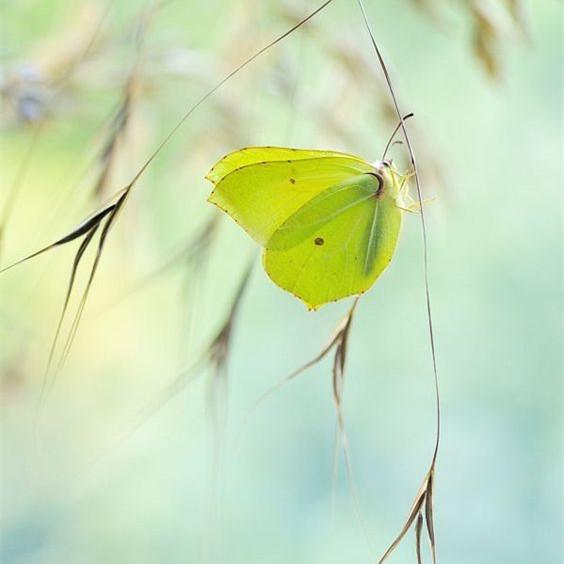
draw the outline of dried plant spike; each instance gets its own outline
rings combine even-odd
[[[113,195],[111,199],[118,201],[121,208],[130,192],[151,164],[191,115],[226,83],[262,55],[292,34],[331,4],[334,0],[326,0],[322,4],[296,23],[289,29],[275,38],[250,56],[225,76],[188,108],[183,115],[150,155],[131,180],[124,188]],[[0,273],[40,255],[54,248],[78,237],[87,231],[88,222],[94,219],[96,214],[88,218],[74,231],[60,240],[37,251],[0,270]],[[88,283],[88,289],[90,288],[96,269],[99,256],[96,256],[96,265],[93,269],[91,279]],[[113,204],[104,208],[101,213],[110,213],[113,206],[118,204]],[[113,217],[110,223],[114,223]],[[142,36],[141,31],[138,37]]]
[[[74,259],[65,297],[55,332],[49,352],[48,358],[40,394],[39,404],[40,408],[49,390],[51,382],[49,380],[52,363],[60,334],[74,286],[76,276],[80,263],[85,252],[89,246],[98,229],[99,225],[97,223],[84,238],[76,254]]]
[[[57,241],[31,254],[0,270],[1,273],[57,247],[61,246],[89,233],[93,229],[101,224],[108,215],[107,220],[102,228],[96,253],[84,291],[69,332],[56,370],[58,371],[64,362],[72,344],[78,328],[109,232],[132,190],[147,169],[193,112],[219,90],[222,86],[256,59],[293,33],[332,3],[334,0],[327,0],[286,31],[250,56],[218,82],[185,111],[183,116],[162,140],[126,186],[114,194],[106,205],[86,218],[78,227]],[[100,187],[104,184],[112,162],[103,159],[102,173],[99,179]],[[66,311],[66,304],[51,348],[48,370]],[[137,35],[137,47],[139,55],[144,28],[146,22],[142,19]],[[125,102],[121,109],[127,113],[129,104],[126,88]],[[123,119],[119,119],[115,124],[119,132],[125,124]],[[115,140],[111,139],[107,149],[112,152],[115,145]],[[151,16],[151,3],[144,18]],[[218,353],[221,344],[219,340],[214,354]],[[71,274],[71,290],[74,281]],[[93,237],[89,237],[87,247]],[[81,256],[85,249],[81,248]],[[67,295],[65,302],[69,301]],[[235,309],[239,306],[237,302]]]
[[[105,217],[113,211],[116,204],[112,203],[95,212],[80,223],[76,228],[53,243],[39,250],[34,252],[15,262],[1,269],[0,274],[41,255],[48,251],[73,241],[88,233],[94,228],[100,224]]]
[[[217,371],[221,370],[226,364],[230,347],[232,330],[240,308],[244,294],[249,284],[255,260],[253,256],[253,259],[249,261],[234,297],[227,316],[222,326],[213,340],[209,348],[209,356],[210,360],[215,367]]]
[[[96,274],[109,232],[114,224],[115,220],[126,200],[129,192],[124,192],[114,205],[107,219],[102,227],[93,263],[91,267],[89,276],[78,307],[76,312],[62,352],[57,370],[61,367],[67,357],[77,332],[80,321]]]
[[[527,20],[525,12],[525,6],[523,0],[505,0],[508,6],[508,10],[513,20],[518,27],[521,32],[526,35],[528,31],[527,26]]]
[[[415,530],[416,540],[416,552],[417,564],[422,564],[421,543],[421,535],[423,527],[423,516],[419,513],[417,518]]]
[[[272,386],[261,395],[252,406],[244,417],[243,427],[259,406],[275,392],[294,379],[316,365],[327,356],[332,349],[337,346],[349,329],[356,306],[358,302],[358,298],[356,298],[351,307],[335,328],[330,338],[317,354],[311,359],[292,372]]]
[[[335,0],[327,0],[299,21],[288,30],[280,35],[250,56],[228,74],[190,106],[181,118],[158,145],[134,176],[127,186],[113,195],[112,199],[119,198],[121,194],[128,194],[137,183],[147,169],[189,117],[205,102],[212,96],[226,83],[263,54],[282,41],[308,22]],[[0,270],[0,273],[35,257],[71,239],[65,240],[62,239],[53,244],[39,250]],[[78,229],[91,219],[90,215],[77,230],[67,236],[73,238],[77,237],[82,233],[77,233]]]
[[[433,564],[436,564],[436,555],[432,507],[434,464],[433,462],[415,498],[409,513],[398,535],[390,545],[382,557],[378,560],[378,564],[383,564],[394,551],[403,539],[413,524],[417,516],[415,528],[417,560],[418,564],[421,564],[421,535],[424,522],[425,523],[430,546]],[[423,519],[422,510],[425,512],[425,519]]]
[[[428,475],[425,479],[416,496],[406,519],[399,533],[382,556],[378,561],[378,564],[383,564],[398,546],[409,530],[423,506],[427,492],[427,485]]]
[[[431,552],[433,564],[436,564],[436,554],[435,539],[433,515],[433,494],[434,472],[434,463],[429,472],[426,498],[425,499],[425,521]]]

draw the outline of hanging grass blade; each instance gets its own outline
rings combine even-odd
[[[416,552],[417,564],[422,564],[421,543],[421,536],[423,525],[423,516],[419,512],[417,519],[415,531],[416,537]]]
[[[38,410],[42,408],[44,401],[67,357],[76,334],[94,275],[96,271],[108,232],[128,193],[124,192],[117,202],[108,206],[84,222],[71,233],[57,241],[52,247],[72,242],[82,236],[84,237],[75,255],[63,305],[58,321],[54,337],[51,344],[39,399]],[[51,368],[64,321],[75,284],[77,272],[86,251],[92,242],[100,227],[102,228],[95,258],[91,268],[88,280],[68,333],[60,356],[53,374],[51,374]]]
[[[259,406],[275,392],[297,377],[316,365],[327,356],[330,351],[339,343],[348,332],[354,311],[359,298],[354,299],[353,305],[339,323],[328,341],[322,348],[317,355],[281,380],[271,387],[259,397],[244,417],[244,422],[242,426],[244,427],[250,418]]]
[[[433,516],[433,494],[434,472],[434,467],[432,467],[429,474],[426,497],[425,500],[425,520],[429,542],[431,550],[432,560],[433,564],[436,564],[436,557],[435,538]]]
[[[93,225],[100,222],[106,215],[110,216],[101,234],[97,252],[86,287],[84,294],[74,319],[60,363],[63,362],[73,341],[99,262],[108,232],[115,220],[117,214],[123,206],[129,194],[145,171],[191,115],[197,109],[227,82],[267,51],[282,41],[314,17],[334,1],[327,0],[288,30],[254,53],[228,74],[202,96],[189,108],[156,148],[134,176],[130,183],[124,188],[113,195],[112,199],[117,199],[115,204],[111,204],[88,218],[71,233],[52,244],[39,250],[1,270],[0,273],[40,255],[47,251],[76,239],[90,230]],[[220,343],[217,343],[217,350],[220,350]]]
[[[383,564],[397,547],[408,532],[420,511],[424,503],[427,492],[427,475],[420,489],[417,494],[407,517],[400,532],[390,545],[383,555],[378,561],[378,564]]]
[[[343,452],[348,482],[353,500],[356,516],[368,545],[370,545],[367,529],[362,516],[360,501],[353,474],[347,435],[345,427],[342,406],[344,377],[348,346],[348,340],[353,319],[360,296],[357,295],[348,311],[338,324],[329,340],[314,357],[271,387],[263,393],[247,412],[241,425],[241,433],[248,423],[251,417],[261,404],[277,391],[294,379],[319,363],[332,351],[334,352],[332,368],[332,392],[337,421],[337,430],[334,467],[334,477],[336,472],[338,447],[339,441]]]
[[[349,334],[359,298],[358,296],[354,301],[342,324],[342,329],[339,334],[339,338],[335,342],[335,350],[332,373],[332,382],[333,396],[337,421],[337,429],[338,433],[334,453],[338,454],[338,445],[340,441],[343,454],[346,471],[346,475],[350,490],[357,520],[368,546],[371,551],[370,539],[365,521],[362,514],[360,498],[353,473],[349,444],[348,435],[346,431],[343,412],[343,393]],[[336,459],[334,465],[335,473],[338,467]]]
[[[90,216],[80,223],[76,228],[66,235],[57,240],[53,243],[1,269],[0,273],[3,273],[48,251],[71,242],[88,233],[95,227],[99,225],[102,220],[113,211],[115,204],[110,204]]]
[[[119,198],[109,213],[107,219],[102,228],[96,252],[89,276],[79,305],[74,317],[63,351],[58,364],[57,371],[62,367],[67,357],[77,332],[78,328],[96,272],[97,272],[108,234],[125,202],[129,194],[129,190],[126,190]]]
[[[77,272],[83,256],[99,228],[99,224],[95,224],[91,229],[82,242],[75,256],[62,309],[58,321],[54,337],[50,349],[41,390],[40,394],[39,405],[41,406],[50,387],[49,376],[52,363],[65,316],[67,310],[74,285]]]
[[[245,292],[248,287],[255,261],[254,256],[249,262],[234,297],[228,314],[224,323],[213,340],[208,350],[209,362],[211,374],[208,380],[207,399],[207,411],[210,421],[210,427],[213,434],[213,443],[214,447],[212,468],[211,495],[213,500],[210,506],[212,521],[217,509],[215,505],[217,501],[217,491],[223,458],[228,412],[229,383],[228,374],[228,362],[231,349],[233,331]]]
[[[40,408],[51,384],[62,367],[68,355],[75,338],[91,287],[95,276],[108,234],[128,196],[132,187],[131,183],[120,191],[105,205],[98,211],[89,216],[72,231],[50,245],[7,267],[0,272],[4,271],[56,247],[64,245],[85,236],[75,256],[63,306],[49,353],[45,375],[40,394]],[[102,226],[101,232],[96,253],[84,291],[74,317],[53,376],[49,379],[52,362],[74,285],[78,267],[85,252],[98,230]],[[134,71],[132,71],[124,92],[123,101],[116,114],[109,139],[101,154],[102,169],[95,187],[95,192],[100,193],[108,179],[112,164],[118,139],[123,132],[128,120]],[[138,63],[143,34],[139,33],[137,39],[137,55],[134,70]]]
[[[99,197],[103,194],[108,184],[117,154],[117,149],[120,140],[124,135],[128,125],[131,109],[132,95],[131,91],[133,82],[133,75],[128,80],[124,88],[124,93],[119,107],[114,117],[110,126],[110,133],[100,152],[98,159],[100,164],[100,171],[93,189],[94,194]]]
[[[111,123],[108,137],[101,150],[98,158],[100,163],[100,171],[93,191],[96,196],[101,197],[108,185],[117,156],[119,144],[126,132],[130,120],[134,98],[135,88],[138,78],[138,74],[149,24],[156,12],[163,4],[157,5],[150,1],[141,14],[137,23],[135,35],[135,54],[132,67],[122,89],[121,99]]]

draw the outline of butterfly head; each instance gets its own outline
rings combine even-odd
[[[406,180],[406,175],[401,174],[394,166],[391,159],[386,159],[384,160],[376,161],[373,165],[378,175],[382,180],[383,183],[381,192],[382,196],[385,195],[394,199],[398,199]]]

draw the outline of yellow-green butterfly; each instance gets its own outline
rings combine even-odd
[[[326,303],[364,292],[369,289],[391,261],[399,235],[403,205],[402,195],[406,177],[393,168],[388,160],[371,164],[356,156],[334,151],[270,147],[249,147],[228,154],[210,170],[206,178],[215,185],[208,200],[227,213],[248,232],[251,237],[264,247],[263,262],[266,272],[276,284],[302,300],[312,310]]]

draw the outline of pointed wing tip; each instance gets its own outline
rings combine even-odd
[[[204,179],[210,182],[215,185],[216,183],[215,166],[211,168],[204,177]]]
[[[206,202],[211,204],[214,205],[219,208],[218,201],[217,203],[216,193],[215,189],[213,190],[212,190],[208,197],[207,196]]]

